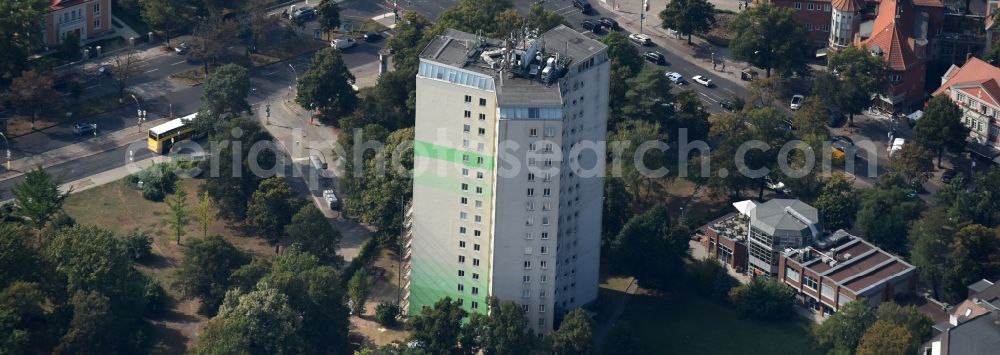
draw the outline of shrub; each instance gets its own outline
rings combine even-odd
[[[739,313],[744,316],[760,320],[773,321],[786,319],[791,316],[795,291],[790,287],[779,281],[757,277],[749,283],[733,288],[730,292],[730,298]]]
[[[400,312],[400,307],[394,303],[386,302],[382,302],[377,305],[375,314],[377,322],[382,325],[386,327],[394,327],[397,323],[397,317]]]
[[[693,287],[699,295],[706,297],[716,302],[722,303],[726,302],[731,289],[738,285],[738,281],[730,275],[728,273],[725,265],[721,263],[718,259],[710,258],[711,259],[698,260],[687,265],[687,277]]]
[[[136,178],[129,178],[137,184],[139,180],[143,183],[142,190],[142,194],[145,199],[153,201],[162,201],[166,195],[173,192],[177,177],[171,165],[161,163],[154,165],[147,169],[137,174]]]
[[[155,280],[147,276],[143,291],[143,299],[145,306],[144,313],[149,316],[155,316],[161,314],[167,307],[168,296],[164,288]]]
[[[151,250],[152,238],[147,233],[136,230],[130,232],[123,238],[122,242],[128,256],[134,261],[139,261],[148,258],[151,254]]]

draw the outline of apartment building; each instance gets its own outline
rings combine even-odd
[[[942,77],[940,87],[932,94],[937,95],[942,94],[946,95],[961,108],[963,113],[962,120],[970,130],[970,138],[979,144],[1000,148],[1000,102],[1000,69],[972,56],[962,67],[952,65]]]
[[[404,309],[412,315],[446,297],[459,301],[468,312],[487,313],[487,296],[517,303],[525,310],[531,328],[538,333],[549,333],[559,315],[597,299],[604,161],[610,68],[605,45],[563,25],[542,34],[523,31],[501,41],[450,29],[433,39],[421,53],[417,81],[413,201],[407,220]]]
[[[883,301],[892,300],[897,296],[914,293],[916,285],[916,269],[899,257],[882,250],[858,237],[851,235],[843,230],[839,230],[831,234],[816,240],[812,246],[796,249],[787,249],[780,254],[778,279],[797,290],[797,302],[822,314],[831,314],[839,310],[842,305],[855,299],[864,298],[874,307]]]
[[[44,44],[48,47],[54,47],[60,45],[67,34],[73,33],[82,41],[97,37],[112,29],[111,16],[112,9],[110,0],[51,0],[51,4],[44,16],[43,27]]]

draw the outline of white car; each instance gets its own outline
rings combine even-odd
[[[651,37],[647,35],[643,34],[639,34],[633,33],[628,36],[629,40],[637,44],[644,46],[652,45]]]
[[[676,72],[669,72],[665,73],[665,75],[671,82],[677,85],[682,85],[685,83],[684,79],[682,75]]]
[[[792,96],[790,104],[790,109],[793,110],[798,110],[801,106],[802,101],[803,103],[804,97],[805,96],[796,94]]]
[[[331,47],[332,47],[338,50],[348,49],[353,47],[357,45],[356,39],[350,38],[339,38],[331,41]]]
[[[692,78],[692,80],[706,87],[712,87],[712,80],[704,76],[698,75],[697,75]]]
[[[340,202],[333,190],[323,190],[323,199],[327,202],[328,206],[331,210],[337,210],[340,206]]]

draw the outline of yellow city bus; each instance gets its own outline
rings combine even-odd
[[[188,123],[195,118],[197,114],[192,114],[187,116],[169,121],[160,125],[154,127],[149,130],[148,141],[148,149],[159,154],[166,154],[174,143],[191,138],[194,130],[193,126]]]

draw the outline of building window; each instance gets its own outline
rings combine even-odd
[[[485,128],[478,128],[478,135],[481,136],[485,135]]]
[[[522,290],[522,298],[530,298],[530,291],[529,289],[526,289]]]
[[[467,124],[463,125],[463,132],[465,133],[469,133],[471,130],[471,126]]]
[[[474,244],[473,249],[475,251],[480,251],[480,244]]]
[[[478,295],[479,291],[478,293],[478,287],[472,287],[471,294],[474,295]]]
[[[529,211],[533,211],[534,209],[534,201],[529,200],[529,201],[526,202],[526,210]]]
[[[464,270],[458,270],[458,276],[460,277],[464,277],[465,273],[464,274]]]
[[[545,325],[545,318],[539,318],[538,321],[538,326],[540,327],[544,327]]]
[[[483,143],[477,143],[477,151],[481,152],[485,150],[485,144]]]
[[[93,13],[95,16],[101,14],[101,9],[100,5],[102,5],[98,2],[93,5]]]
[[[527,181],[531,182],[535,180],[535,175],[532,173],[528,173],[527,177]]]
[[[457,287],[458,292],[463,292],[464,290],[464,285],[460,284],[458,284]]]
[[[532,137],[536,137],[538,135],[537,130],[537,128],[533,128],[529,129],[529,136]]]
[[[476,237],[480,237],[481,235],[481,231],[479,230],[474,230],[474,236]]]
[[[541,254],[547,254],[547,246],[541,246],[540,249]]]
[[[475,202],[475,206],[477,209],[481,209],[482,207],[482,201],[480,200],[476,200]]]
[[[817,281],[813,278],[807,275],[803,275],[803,286],[810,289],[814,291],[818,289],[818,285]]]
[[[532,217],[528,217],[527,216],[525,225],[528,226],[532,226],[533,224],[533,219]]]
[[[543,191],[543,196],[547,197],[551,195],[551,191],[550,188],[544,188]]]
[[[549,233],[547,232],[542,232],[541,235],[541,239],[545,240],[549,239]]]
[[[460,248],[464,249],[466,246],[466,242],[464,241],[459,241],[459,248]]]
[[[484,121],[486,119],[486,115],[482,113],[481,112],[478,116],[478,118],[480,121]]]
[[[459,232],[461,235],[465,235],[467,230],[466,227],[459,227]]]
[[[464,263],[465,261],[465,256],[460,256],[462,255],[458,256],[458,262],[460,263]]]
[[[545,226],[549,225],[549,217],[547,216],[543,216],[542,219],[542,225]]]
[[[471,118],[471,111],[467,110],[465,110],[464,113],[464,118]]]
[[[531,240],[532,238],[533,240],[533,236],[531,232],[526,232],[525,235],[525,239]]]
[[[539,312],[541,313],[545,313],[546,311],[545,305],[543,304],[541,305],[539,305]]]
[[[807,10],[811,11],[814,10],[814,4],[812,3],[807,3]]]
[[[801,9],[801,3],[799,2],[795,2],[794,5],[794,9],[799,10]]]
[[[807,31],[812,31],[813,29],[813,25],[811,23],[807,23],[806,26]]]
[[[460,212],[460,220],[467,220],[467,212]]]
[[[528,311],[529,307],[527,304],[523,304],[522,306],[521,304],[522,312],[523,312],[527,313],[526,312]]]
[[[534,196],[534,189],[532,188],[528,188],[527,191],[527,196],[532,197],[530,196]]]
[[[477,258],[473,258],[473,266],[479,266],[479,259]]]
[[[95,29],[96,30],[101,28],[101,20],[99,19],[97,19],[93,21],[93,29]]]
[[[487,104],[487,102],[485,98],[480,98],[479,101],[479,106],[486,106]]]
[[[482,216],[478,215],[475,215],[474,218],[474,222],[478,224],[481,224],[482,222]]]
[[[787,280],[792,280],[796,282],[801,282],[800,277],[800,275],[797,270],[790,268],[792,267],[786,266],[785,271],[785,276]]]
[[[525,285],[526,284],[530,283],[530,277],[529,275],[525,275],[522,277],[522,281]]]
[[[479,274],[477,273],[473,273],[472,275],[472,279],[475,280],[479,280]]]
[[[823,4],[823,10],[828,12],[831,11],[831,4]],[[848,16],[848,19],[850,19],[850,16]]]
[[[471,308],[474,309],[478,309],[478,302],[474,301],[471,304]]]
[[[531,261],[529,260],[525,260],[523,264],[524,265],[524,269],[530,269],[531,267]]]
[[[890,74],[889,77],[890,83],[892,83],[894,85],[899,83],[900,81],[901,83],[901,75],[899,74]]]
[[[476,187],[476,193],[481,195],[483,192],[483,188],[481,187]]]

